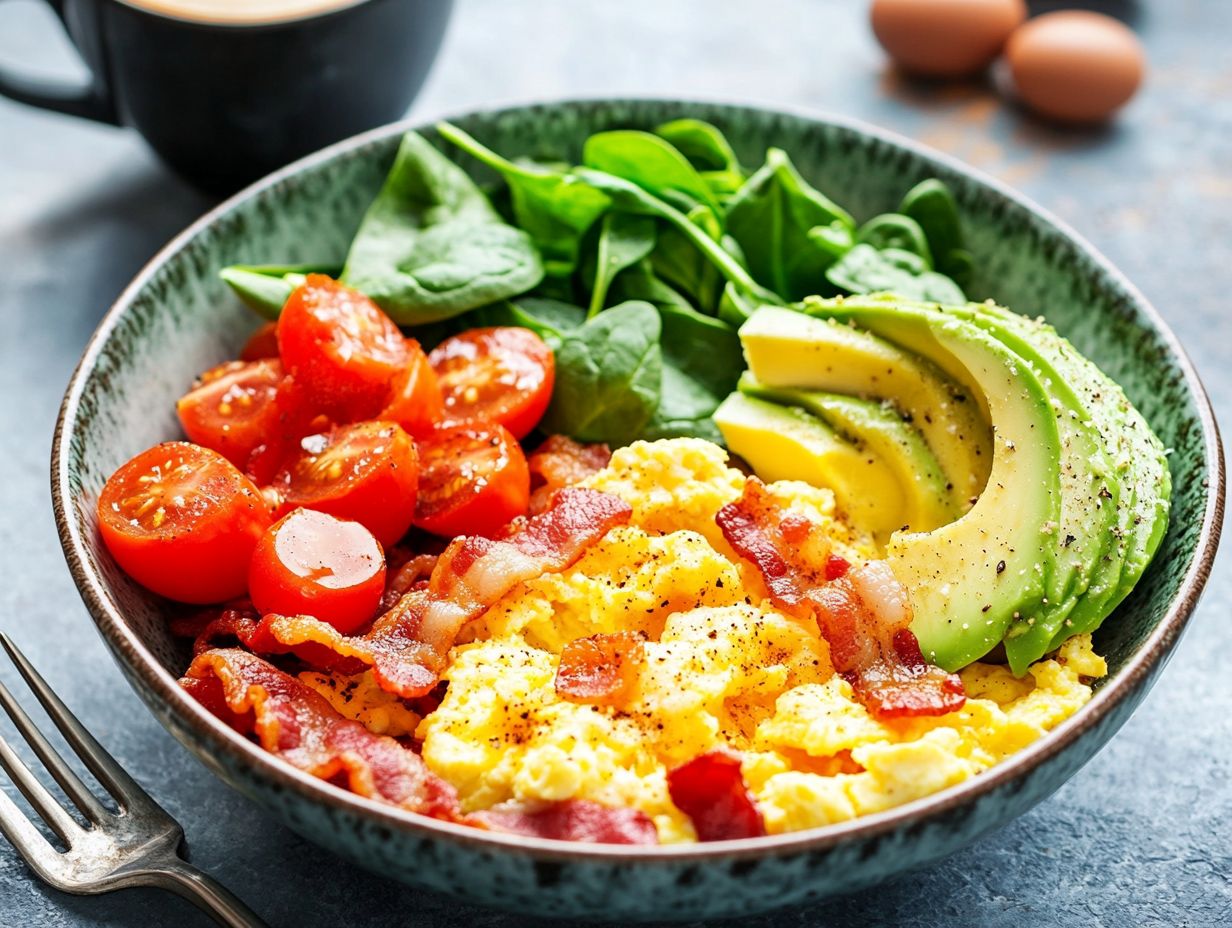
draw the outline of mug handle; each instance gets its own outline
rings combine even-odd
[[[0,66],[0,95],[25,104],[106,123],[118,125],[119,119],[110,91],[103,79],[97,72],[93,72],[90,80],[83,84],[24,76],[7,67]],[[63,24],[64,22],[63,0],[46,0]]]

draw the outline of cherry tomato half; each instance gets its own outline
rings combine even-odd
[[[375,415],[384,407],[394,376],[405,367],[408,357],[406,342],[398,327],[366,296],[323,275],[308,275],[306,282],[291,294],[282,311],[278,326],[278,343],[283,364],[302,386],[314,406],[337,421],[353,421]]]
[[[396,422],[412,436],[419,438],[431,433],[440,421],[444,410],[442,395],[435,373],[418,342],[413,339],[406,340],[409,359],[405,367],[394,377],[389,401],[380,415],[381,419]]]
[[[273,400],[274,411],[260,442],[250,454],[244,471],[259,485],[267,487],[289,459],[299,454],[301,440],[306,436],[329,431],[333,426],[332,421],[312,406],[305,391],[293,377],[285,375],[278,385]]]
[[[240,354],[240,361],[254,361],[269,358],[279,358],[280,354],[277,339],[277,323],[269,322],[259,327],[248,340]]]
[[[298,507],[308,508],[361,523],[387,548],[403,537],[415,515],[419,468],[415,444],[408,434],[394,422],[370,421],[335,428],[331,432],[304,437],[299,452],[275,479],[275,486],[282,490],[283,501],[278,514],[283,515]]]
[[[254,449],[265,441],[278,422],[279,412],[275,405],[275,396],[283,374],[282,363],[275,358],[251,362],[235,361],[215,367],[201,376],[190,391],[177,402],[177,412],[184,431],[190,441],[220,453],[239,468],[245,468]]]
[[[119,565],[139,583],[168,598],[191,603],[213,603],[239,597],[246,593],[249,562],[258,540],[272,519],[256,487],[227,460],[214,451],[186,442],[167,442],[139,454],[116,471],[106,483],[97,502],[101,538]]]
[[[520,439],[530,432],[542,417],[550,401],[554,380],[554,355],[542,339],[528,329],[516,327],[475,328],[445,340],[430,353],[429,359],[436,373],[444,399],[446,425],[499,423]]]
[[[426,531],[445,537],[469,534],[492,536],[515,517],[526,514],[529,501],[529,473],[525,456],[513,435],[499,424],[488,427],[461,426],[442,429],[420,443],[420,484],[415,524]]]
[[[358,629],[375,615],[384,591],[385,563],[381,547],[364,525],[312,510],[297,508],[272,526],[261,538],[252,557],[248,583],[252,603],[261,614],[310,615],[327,622],[346,635]]]

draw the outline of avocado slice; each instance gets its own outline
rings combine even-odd
[[[840,319],[850,311],[875,330],[901,326],[903,315],[940,314],[974,323],[997,339],[1028,365],[1047,389],[1061,442],[1060,457],[1061,514],[1056,524],[1042,527],[1043,534],[1051,536],[1052,569],[1047,592],[1038,610],[1013,622],[1005,635],[1005,651],[1012,670],[1018,675],[1047,652],[1055,635],[1077,610],[1080,617],[1106,600],[1118,585],[1122,558],[1106,555],[1112,539],[1121,487],[1092,416],[1070,384],[1068,373],[1000,316],[978,312],[969,307],[948,307],[895,299],[876,301],[876,308],[847,303],[837,311]]]
[[[1170,512],[1171,478],[1165,448],[1120,387],[1043,320],[1026,318],[990,302],[969,307],[971,311],[995,318],[1050,357],[1083,402],[1110,458],[1121,492],[1116,501],[1116,518],[1109,542],[1108,560],[1121,562],[1114,584],[1108,584],[1104,596],[1087,595],[1056,633],[1046,650],[1053,650],[1071,635],[1093,631],[1135,586],[1163,540]]]
[[[880,457],[894,472],[902,490],[906,504],[902,530],[927,531],[958,518],[965,507],[950,486],[936,457],[918,432],[903,420],[898,412],[882,403],[832,393],[768,387],[746,373],[739,382],[739,390],[746,395],[784,405],[800,408],[819,419],[853,444],[867,448]]]
[[[727,397],[712,416],[728,448],[745,460],[764,481],[799,480],[833,490],[837,505],[852,523],[871,531],[881,545],[902,525],[907,504],[896,474],[878,455],[847,440],[816,417],[800,409],[781,405],[737,392]]]
[[[1129,508],[1122,505],[1122,488],[1110,449],[1096,423],[1098,412],[1087,407],[1078,391],[1088,379],[1065,356],[1040,344],[1030,319],[1025,327],[998,315],[962,307],[948,307],[945,313],[966,318],[985,329],[1028,363],[1050,391],[1062,441],[1062,515],[1055,535],[1057,564],[1047,602],[1034,622],[1022,620],[1013,624],[1006,635],[1005,648],[1011,669],[1019,675],[1051,649],[1053,640],[1062,629],[1108,611],[1104,607],[1120,585],[1125,547],[1118,534],[1118,522]]]
[[[741,326],[740,336],[751,374],[766,387],[824,391],[892,403],[906,421],[920,431],[958,497],[969,505],[985,486],[992,462],[990,427],[982,406],[982,395],[971,385],[964,386],[947,376],[937,366],[870,333],[779,307],[762,307]]]
[[[1037,617],[1045,607],[1057,567],[1055,534],[1062,515],[1062,439],[1048,391],[1029,365],[990,334],[968,320],[933,312],[912,311],[911,305],[879,299],[806,300],[807,311],[851,321],[922,356],[948,372],[962,369],[980,388],[993,424],[993,461],[987,485],[972,509],[957,521],[930,532],[895,534],[887,547],[888,560],[911,597],[915,617],[912,625],[926,656],[947,670],[957,669],[986,654],[1001,641],[1013,623]]]

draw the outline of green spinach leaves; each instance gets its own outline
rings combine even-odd
[[[633,301],[615,306],[576,328],[565,332],[553,346],[556,359],[556,379],[551,403],[540,427],[550,433],[562,433],[584,442],[606,442],[616,445],[627,444],[641,437],[659,407],[662,385],[661,325],[658,311],[648,303]]]
[[[473,326],[522,326],[537,332],[556,352],[556,386],[541,429],[583,440],[623,444],[638,438],[691,435],[720,440],[710,415],[734,388],[744,364],[737,329],[761,304],[789,305],[808,296],[888,290],[913,299],[960,303],[974,263],[964,243],[956,202],[945,184],[932,178],[913,187],[893,211],[861,224],[802,176],[785,151],[773,147],[750,175],[718,126],[684,117],[646,131],[620,128],[594,133],[583,144],[579,164],[508,159],[448,122],[436,126],[442,141],[477,161],[501,185],[493,191],[501,211],[469,175],[423,136],[406,133],[381,191],[365,216],[341,270],[341,280],[369,295],[427,346]],[[337,266],[269,266],[227,267],[222,276],[244,301],[269,318],[276,318],[286,298],[307,272],[339,273]]]
[[[505,223],[470,177],[418,134],[406,133],[386,181],[363,220],[350,249],[341,279],[371,297],[399,324],[411,325],[443,319],[530,290],[543,278],[544,270],[540,255],[528,233]]]

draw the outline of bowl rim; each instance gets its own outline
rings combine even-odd
[[[1001,181],[949,155],[901,135],[854,118],[798,106],[670,96],[613,97],[598,95],[505,103],[467,109],[442,119],[496,118],[507,113],[598,105],[708,107],[827,125],[869,137],[972,180],[1029,213],[1069,240],[1114,286],[1119,287],[1158,334],[1184,378],[1200,423],[1208,478],[1201,530],[1182,583],[1162,618],[1117,674],[1068,720],[992,768],[951,787],[894,808],[842,822],[770,836],[704,843],[646,846],[578,843],[487,831],[443,821],[351,793],[290,766],[230,728],[188,695],[123,619],[121,610],[84,554],[86,543],[72,512],[68,465],[71,443],[83,390],[104,346],[131,303],[159,269],[228,212],[298,174],[409,130],[428,131],[437,121],[411,117],[349,137],[306,156],[262,178],[216,205],[169,241],[142,267],[101,319],[69,381],[57,419],[51,459],[51,491],[57,529],[69,569],[99,633],[117,658],[214,752],[222,752],[258,777],[309,801],[323,804],[396,831],[450,839],[475,848],[506,851],[542,860],[585,860],[596,863],[687,862],[782,855],[829,849],[846,842],[873,839],[905,825],[935,819],[1023,776],[1075,743],[1165,664],[1189,621],[1209,577],[1221,534],[1225,497],[1224,459],[1219,431],[1207,392],[1177,337],[1143,294],[1099,251],[1061,219]]]

